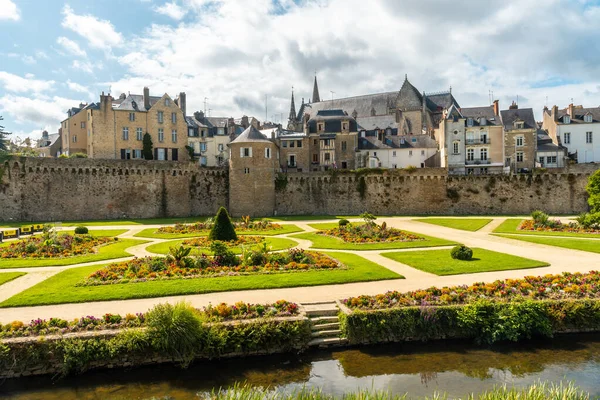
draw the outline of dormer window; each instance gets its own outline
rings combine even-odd
[[[165,99],[165,106],[169,106],[170,104],[170,103],[169,99]]]
[[[480,124],[481,126],[485,126],[486,124],[486,119],[487,118],[484,117],[480,118]]]
[[[522,121],[515,121],[514,125],[515,129],[523,129],[524,127],[524,122]]]
[[[318,132],[320,132],[324,131],[324,123],[318,123]]]
[[[593,122],[592,121],[592,115],[590,114],[588,114],[584,116],[584,122],[589,123]]]
[[[348,124],[347,122],[343,122],[342,125],[342,130],[344,131],[348,130]]]
[[[471,117],[467,118],[467,126],[472,127],[473,125],[473,118],[469,118]]]
[[[570,116],[566,115],[563,117],[563,121],[565,124],[569,124],[570,122]]]

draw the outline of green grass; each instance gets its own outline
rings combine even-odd
[[[479,230],[488,224],[492,221],[492,219],[472,218],[426,218],[422,219],[415,219],[415,221],[427,223],[441,226],[456,229],[474,232]]]
[[[0,269],[30,267],[62,266],[71,265],[95,261],[107,260],[131,256],[126,250],[127,248],[148,242],[147,241],[130,239],[121,239],[115,243],[100,247],[98,253],[73,257],[59,258],[51,258],[41,259],[37,258],[15,259],[0,259]]]
[[[335,222],[330,222],[332,223],[327,223],[309,224],[309,226],[315,229],[320,230],[327,230],[337,228],[339,227],[339,223]],[[364,225],[364,222],[352,222],[352,225],[355,226]]]
[[[89,230],[89,234],[96,237],[111,237],[118,236],[124,233],[128,232],[128,229],[109,229],[107,230]],[[65,233],[74,234],[74,230],[73,230],[63,229],[65,230],[61,230],[57,231],[58,234]]]
[[[526,236],[502,234],[495,234],[495,236],[528,242],[533,243],[553,246],[576,250],[578,250],[595,253],[600,253],[600,240],[596,239],[578,239],[558,238],[534,236]]]
[[[26,274],[27,273],[21,272],[10,272],[8,273],[0,273],[0,285],[2,285]]]
[[[427,247],[445,246],[456,245],[457,243],[446,240],[420,234],[412,233],[426,239],[421,241],[405,242],[371,243],[360,244],[343,242],[345,241],[334,237],[316,234],[317,233],[305,233],[289,236],[293,238],[308,240],[312,242],[311,248],[345,250],[373,250],[396,249],[416,248]]]
[[[76,287],[76,284],[92,273],[98,270],[100,266],[91,266],[68,269],[0,303],[0,307],[8,307],[87,302],[130,299],[243,290],[251,290],[336,284],[394,279],[403,279],[403,277],[375,263],[354,254],[337,252],[328,254],[346,265],[347,269],[331,271],[327,270],[289,273],[219,277],[211,278],[187,279],[95,286]]]
[[[600,239],[600,234],[584,233],[564,232],[542,231],[532,231],[518,230],[518,227],[524,219],[507,219],[492,232],[495,233],[505,233],[525,235],[546,236],[578,237],[589,238],[596,238]]]
[[[274,251],[288,249],[299,245],[296,241],[284,238],[275,238],[269,237],[264,239],[273,252]],[[184,239],[180,240],[176,240],[159,243],[147,247],[147,251],[158,254],[167,254],[170,247],[178,247],[183,244]],[[208,248],[193,248],[191,255],[204,253],[208,255],[213,255]],[[241,254],[241,247],[233,247],[232,250],[237,254]],[[247,250],[262,245],[258,245],[250,245],[244,246]]]
[[[473,248],[473,259],[469,261],[456,260],[451,257],[450,250],[436,250],[382,253],[382,256],[423,271],[435,274],[440,276],[483,272],[535,268],[548,266],[548,263],[497,252],[479,248]]]
[[[170,239],[179,239],[192,237],[207,236],[210,231],[206,231],[194,233],[181,234],[171,233],[157,233],[157,228],[148,228],[134,235],[136,237]],[[272,236],[293,233],[302,231],[302,229],[295,225],[282,225],[282,229],[262,231],[252,231],[236,232],[240,235],[249,235]]]

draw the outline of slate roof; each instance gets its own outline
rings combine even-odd
[[[133,95],[131,94],[121,101],[118,99],[113,100],[113,105],[117,104],[117,106],[112,108],[119,110],[140,111],[147,111],[144,107],[144,95]],[[150,107],[157,103],[163,96],[150,96]]]
[[[537,133],[537,152],[563,152],[567,149],[552,142],[552,138],[548,135],[547,131],[538,128]]]
[[[57,133],[53,133],[55,134],[49,134],[48,137],[47,141],[45,141],[42,139],[40,139],[40,144],[38,147],[42,148],[45,147],[49,147],[53,145],[60,137],[61,136]],[[46,143],[41,143],[44,142]]]
[[[341,109],[334,109],[332,110],[321,110],[317,112],[317,114],[310,118],[307,124],[309,133],[318,133],[317,122],[324,121],[325,124],[323,133],[337,133],[342,131],[342,121],[349,121],[349,132],[357,132],[357,123],[355,119],[350,117]]]
[[[490,125],[499,126],[503,125],[500,116],[494,114],[493,106],[485,106],[483,107],[478,107],[464,108],[460,109],[460,114],[465,118],[473,118],[474,126],[481,126],[481,118],[485,118],[485,125],[488,126]]]
[[[361,118],[357,118],[357,121],[359,130],[367,130],[382,129],[391,128],[393,129],[398,127],[395,116],[393,115],[383,115],[385,116],[365,117]]]
[[[570,123],[581,124],[588,123],[583,120],[584,115],[588,114],[588,113],[592,115],[592,123],[600,123],[600,107],[592,108],[574,107],[574,117],[571,117]],[[559,122],[563,122],[563,117],[568,114],[568,109],[558,110],[558,116]]]
[[[383,141],[378,140],[378,138],[373,136],[365,137],[360,137],[358,143],[359,150],[396,149],[405,149],[428,148],[433,148],[437,149],[437,142],[428,135],[403,135],[401,136],[386,136]]]
[[[229,143],[241,143],[262,142],[271,142],[270,140],[253,126],[250,126],[240,134],[237,138]]]
[[[524,109],[517,109],[501,110],[501,116],[502,122],[506,131],[510,131],[515,129],[513,123],[518,119],[524,121],[524,129],[537,129],[537,125],[535,119],[533,111],[531,108],[526,108]]]

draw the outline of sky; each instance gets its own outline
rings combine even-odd
[[[297,105],[311,97],[315,71],[322,99],[328,99],[399,90],[406,75],[419,90],[431,93],[451,89],[461,107],[490,105],[491,91],[503,110],[518,99],[519,108],[532,107],[539,121],[544,105],[565,107],[572,102],[592,108],[600,104],[600,0],[175,0],[0,0],[0,114],[6,129],[22,139],[40,137],[42,129],[54,134],[71,106],[99,100],[100,92],[141,94],[146,85],[152,95],[187,93],[187,114],[206,108],[210,116],[238,117],[248,115],[286,125],[293,86]]]

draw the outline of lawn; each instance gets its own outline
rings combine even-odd
[[[11,272],[9,273],[0,273],[0,285],[2,285],[26,274],[27,273],[19,272]]]
[[[97,286],[74,286],[100,267],[91,266],[68,269],[0,303],[0,307],[11,307],[85,302],[130,299],[243,290],[251,290],[336,284],[394,279],[403,279],[403,277],[375,263],[354,254],[337,252],[328,254],[347,265],[347,269],[314,271],[257,275],[231,276],[208,278],[171,280]]]
[[[96,237],[111,237],[118,236],[124,233],[128,232],[128,229],[113,229],[101,230],[97,229],[95,230],[91,229],[90,231],[89,229],[89,234]],[[55,231],[59,234],[64,233],[74,234],[74,230],[65,229],[63,230],[59,230]]]
[[[265,239],[267,246],[273,251],[288,249],[299,245],[296,241],[290,239],[269,237]],[[165,254],[169,253],[169,247],[179,247],[185,239],[180,240],[176,240],[159,243],[147,247],[147,251],[158,254]],[[193,248],[191,255],[204,253],[208,255],[213,255],[208,248],[198,248],[192,247]],[[234,247],[230,249],[237,254],[241,254],[241,247]],[[258,246],[262,246],[262,244],[256,244],[254,245],[250,245],[244,246],[247,250]]]
[[[528,242],[559,247],[596,253],[600,253],[600,239],[576,239],[558,238],[534,236],[506,235],[508,234],[496,234],[495,236]]]
[[[170,239],[178,239],[202,236],[207,236],[209,232],[208,230],[194,233],[179,234],[175,233],[157,233],[157,228],[148,228],[134,235],[136,237]],[[272,236],[298,232],[302,232],[302,229],[295,225],[291,225],[281,225],[282,229],[258,231],[252,231],[236,232],[240,235],[249,235]]]
[[[549,266],[547,263],[479,248],[473,248],[473,259],[469,261],[456,260],[451,257],[450,250],[436,250],[382,253],[382,256],[423,271],[435,274],[439,276],[495,271],[535,268]]]
[[[107,260],[131,256],[131,254],[125,251],[127,248],[148,242],[147,241],[130,239],[121,239],[117,242],[100,247],[98,253],[79,256],[60,258],[35,258],[13,259],[0,259],[0,269],[23,267],[33,267],[62,266],[71,265],[95,261]]]
[[[600,239],[600,234],[584,233],[565,232],[543,231],[536,231],[518,230],[518,227],[524,219],[507,219],[492,232],[495,233],[501,233],[520,234],[525,235],[548,236],[577,237],[592,238],[596,238]]]
[[[427,223],[441,226],[455,229],[469,231],[473,232],[477,231],[485,226],[490,223],[493,219],[473,218],[425,218],[423,219],[415,219],[414,221]]]
[[[314,233],[304,233],[300,234],[292,235],[291,238],[295,238],[307,240],[312,242],[311,248],[345,250],[373,250],[396,249],[414,248],[427,247],[446,246],[456,245],[457,243],[446,240],[420,234],[414,234],[426,239],[421,241],[404,242],[370,243],[360,244],[344,242],[343,240],[330,236],[321,235]]]
[[[309,224],[309,226],[315,229],[320,230],[327,230],[337,228],[339,227],[339,223],[335,222],[330,222],[332,223],[327,223]],[[351,224],[354,226],[364,225],[364,221],[359,221],[361,222],[352,222]]]

